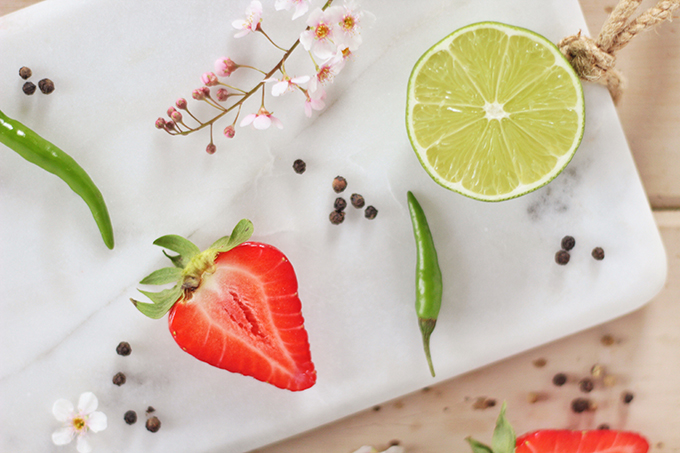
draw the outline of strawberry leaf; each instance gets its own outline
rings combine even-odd
[[[140,312],[153,319],[158,319],[164,316],[181,296],[182,292],[182,288],[180,284],[176,284],[175,287],[158,292],[150,292],[138,290],[143,294],[149,298],[152,302],[152,304],[144,303],[131,299],[132,303],[138,308]]]
[[[225,252],[247,241],[251,236],[254,230],[252,222],[247,219],[242,219],[234,228],[230,236],[226,236],[219,239],[212,244],[210,248],[218,252]]]
[[[184,269],[189,262],[191,260],[185,259],[180,255],[170,255],[164,251],[162,252],[165,256],[171,260],[175,267],[182,269]]]
[[[140,284],[160,285],[177,282],[180,278],[182,274],[182,270],[178,267],[166,267],[155,271],[140,281]]]
[[[176,252],[185,260],[189,260],[199,253],[200,253],[200,249],[190,241],[178,235],[166,235],[155,240],[153,244]]]
[[[470,437],[469,437],[465,439],[468,442],[472,449],[473,453],[493,453],[491,448],[489,446],[482,443]]]
[[[492,437],[492,447],[493,453],[514,453],[516,442],[516,436],[514,430],[505,416],[506,404],[504,402],[501,408]]]

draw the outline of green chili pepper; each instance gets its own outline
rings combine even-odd
[[[438,262],[437,254],[425,213],[413,194],[409,190],[407,194],[409,210],[416,242],[417,252],[416,275],[416,310],[419,326],[422,336],[423,344],[430,371],[434,378],[435,375],[430,352],[430,337],[435,327],[441,305],[443,289],[441,272]]]
[[[113,231],[109,215],[102,194],[88,175],[77,163],[74,159],[56,146],[43,138],[35,132],[21,123],[10,118],[0,111],[0,142],[4,144],[15,151],[25,159],[45,170],[56,175],[69,185],[73,191],[83,199],[90,209],[99,229],[104,242],[110,250],[114,247]]]

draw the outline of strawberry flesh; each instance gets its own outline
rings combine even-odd
[[[649,443],[645,438],[636,433],[610,430],[590,430],[584,431],[562,430],[542,430],[523,435],[517,439],[515,453],[646,453],[649,448]]]
[[[214,268],[202,275],[198,289],[186,292],[169,311],[169,327],[174,339],[181,348],[200,360],[222,369],[246,375],[284,389],[299,391],[311,387],[316,381],[316,372],[312,362],[307,333],[304,326],[296,276],[293,267],[284,254],[271,245],[254,242],[245,242],[228,251],[217,255]]]

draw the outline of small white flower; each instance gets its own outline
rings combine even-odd
[[[275,117],[263,107],[261,107],[257,114],[250,114],[245,117],[240,124],[241,128],[252,124],[255,129],[262,130],[268,129],[272,124],[281,129],[283,128],[283,123],[279,119]]]
[[[232,22],[233,27],[240,30],[234,37],[239,38],[256,31],[261,21],[262,11],[262,5],[258,0],[253,0],[245,11],[246,19],[237,20]]]
[[[86,392],[80,395],[77,408],[77,411],[69,400],[59,399],[54,403],[52,411],[56,419],[65,425],[53,432],[52,437],[52,441],[57,445],[65,445],[71,442],[75,437],[77,440],[77,451],[80,453],[90,453],[93,449],[86,436],[89,431],[96,433],[107,428],[107,417],[103,412],[97,411],[98,401],[95,395],[90,392]]]
[[[276,0],[275,5],[275,9],[278,11],[284,9],[288,11],[294,6],[295,7],[295,11],[292,17],[292,20],[299,18],[307,12],[309,7],[309,0]]]
[[[375,16],[371,13],[359,9],[355,2],[350,0],[342,6],[335,6],[328,8],[326,16],[330,22],[334,25],[336,41],[337,46],[343,48],[349,48],[350,51],[354,51],[358,48],[362,41],[361,34],[361,28],[371,26],[375,20]]]
[[[283,79],[269,78],[264,80],[264,82],[274,82],[274,84],[271,91],[273,96],[279,96],[294,89],[300,85],[306,83],[310,80],[310,76],[303,76],[295,77],[291,78],[285,75]]]
[[[311,117],[314,110],[322,110],[325,106],[324,100],[326,96],[325,89],[316,87],[318,88],[315,91],[311,92],[308,89],[306,93],[305,92],[306,98],[304,106],[306,116]]]
[[[308,91],[313,93],[319,89],[321,85],[329,84],[333,82],[335,76],[341,71],[345,64],[345,59],[342,52],[340,52],[329,59],[319,67],[315,76],[311,78],[308,87]]]
[[[334,25],[331,20],[321,8],[317,8],[309,16],[306,22],[308,29],[302,32],[300,36],[300,42],[307,51],[311,51],[321,59],[326,59],[331,57],[336,51],[336,46],[333,41],[334,35]]]

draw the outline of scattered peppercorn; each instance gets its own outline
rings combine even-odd
[[[31,82],[26,82],[23,86],[22,88],[23,92],[27,95],[31,95],[35,93],[36,89],[36,85]]]
[[[365,203],[365,201],[362,195],[355,193],[351,195],[350,199],[351,205],[358,209],[364,207]]]
[[[347,204],[346,200],[341,197],[337,197],[334,203],[334,209],[337,211],[342,211],[346,208]]]
[[[600,424],[597,428],[599,430],[611,430],[610,425],[603,423],[604,424]]]
[[[153,406],[149,406],[146,411],[147,414],[155,412],[155,408]]]
[[[54,84],[50,79],[46,78],[39,80],[38,86],[42,93],[47,95],[48,94],[52,93],[55,89]]]
[[[574,248],[575,244],[575,239],[571,236],[565,236],[562,240],[561,242],[561,246],[563,250],[568,251]]]
[[[341,176],[337,176],[333,181],[332,184],[333,190],[337,193],[344,191],[347,186],[347,182],[345,178]]]
[[[296,159],[293,164],[293,168],[294,170],[297,174],[301,174],[305,172],[306,168],[306,164],[303,160],[299,159]]]
[[[120,372],[119,372],[113,377],[112,381],[114,385],[120,386],[126,383],[126,377],[124,373]]]
[[[570,258],[570,254],[565,250],[559,250],[555,255],[555,260],[557,264],[561,265],[565,265],[569,262]]]
[[[625,404],[629,404],[633,400],[634,396],[632,392],[624,392],[622,395],[622,400]]]
[[[329,219],[332,224],[337,225],[341,224],[344,221],[345,217],[345,212],[343,211],[332,211],[329,216]]]
[[[153,433],[154,433],[160,430],[161,424],[160,420],[155,416],[151,416],[153,417],[148,418],[146,422],[146,426],[147,430]]]
[[[378,211],[375,207],[372,206],[368,206],[365,210],[365,217],[370,220],[374,219],[377,215]]]
[[[116,349],[117,354],[123,356],[127,356],[131,354],[131,347],[129,343],[124,341],[120,342]]]
[[[548,361],[544,358],[538,358],[532,362],[535,367],[540,368],[546,366],[547,362]]]
[[[24,66],[20,68],[19,73],[20,77],[25,80],[26,80],[32,76],[32,72],[30,68]]]
[[[579,383],[579,387],[581,391],[587,393],[591,392],[594,388],[594,383],[591,379],[587,378],[583,378]]]
[[[137,415],[135,411],[133,410],[128,410],[124,415],[124,421],[129,425],[136,423],[137,419]]]
[[[606,346],[610,346],[614,344],[615,342],[615,340],[613,336],[608,334],[606,334],[600,340],[602,344]]]
[[[592,250],[592,257],[597,260],[603,260],[604,258],[604,251],[601,247],[597,247]]]
[[[590,400],[585,398],[577,398],[572,401],[571,406],[572,410],[576,413],[581,413],[585,411],[589,410],[592,408]]]
[[[561,386],[563,385],[567,382],[567,378],[566,374],[562,373],[558,373],[556,374],[555,374],[552,380],[553,384],[557,386]]]

